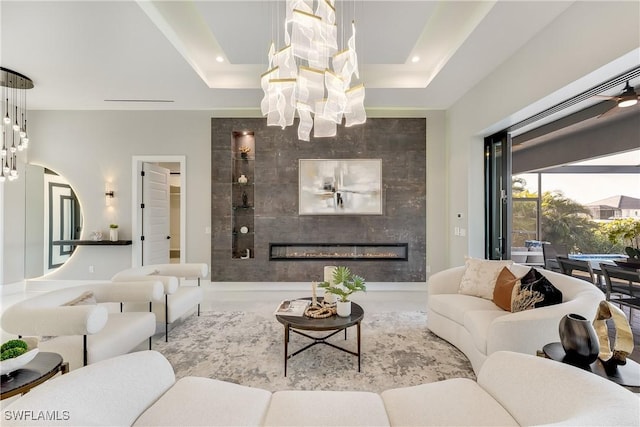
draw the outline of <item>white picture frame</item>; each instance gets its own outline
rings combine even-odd
[[[299,159],[299,215],[383,215],[382,159]]]

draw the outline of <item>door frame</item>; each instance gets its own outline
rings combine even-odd
[[[512,205],[511,170],[511,153],[512,145],[511,136],[506,130],[484,138],[484,143],[485,167],[484,165],[485,185],[485,259],[511,259],[511,227]],[[495,146],[500,146],[500,157],[496,159],[495,154]],[[499,247],[501,253],[495,254],[496,243]],[[494,164],[499,166],[494,168]]]
[[[186,263],[186,165],[186,156],[182,155],[136,155],[132,157],[132,234],[133,238],[132,257],[132,267],[137,267],[142,265],[142,257],[140,236],[142,229],[142,217],[140,207],[142,196],[141,174],[143,163],[180,163],[180,169],[180,263]]]

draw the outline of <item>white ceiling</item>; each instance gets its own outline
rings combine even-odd
[[[282,21],[283,2],[265,1],[21,1],[2,0],[0,4],[1,66],[23,73],[33,79],[35,86],[28,94],[29,109],[179,109],[232,110],[257,109],[262,95],[259,89],[259,75],[266,70],[268,44],[277,35],[276,24]],[[574,2],[504,1],[337,1],[338,23],[356,20],[358,53],[362,81],[367,89],[365,103],[367,109],[447,109]],[[162,100],[174,102],[112,102],[113,100]],[[415,54],[422,58],[416,64],[410,60]],[[214,59],[219,55],[226,59],[222,64]]]

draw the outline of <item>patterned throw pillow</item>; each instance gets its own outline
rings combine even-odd
[[[554,286],[547,278],[534,268],[532,268],[525,276],[520,279],[521,283],[520,286],[514,286],[511,303],[511,311],[516,312],[562,303],[563,296],[561,291]]]
[[[497,278],[493,294],[493,302],[499,307],[506,311],[511,311],[512,295],[514,286],[520,287],[520,279],[516,276],[513,273],[508,267],[504,267],[499,274]]]
[[[462,277],[458,293],[473,296],[480,297],[485,299],[492,300],[497,277],[503,268],[514,263],[510,260],[502,260],[502,261],[478,259],[467,257],[465,259],[465,270]]]

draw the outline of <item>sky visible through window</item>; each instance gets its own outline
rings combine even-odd
[[[542,192],[558,190],[562,191],[564,195],[581,204],[587,204],[607,198],[619,195],[629,196],[640,199],[640,149],[636,150],[581,162],[571,163],[571,165],[631,165],[638,166],[639,173],[633,174],[563,174],[559,173],[549,174],[542,174]],[[537,174],[521,174],[516,176],[526,179],[526,188],[531,192],[537,192]]]

